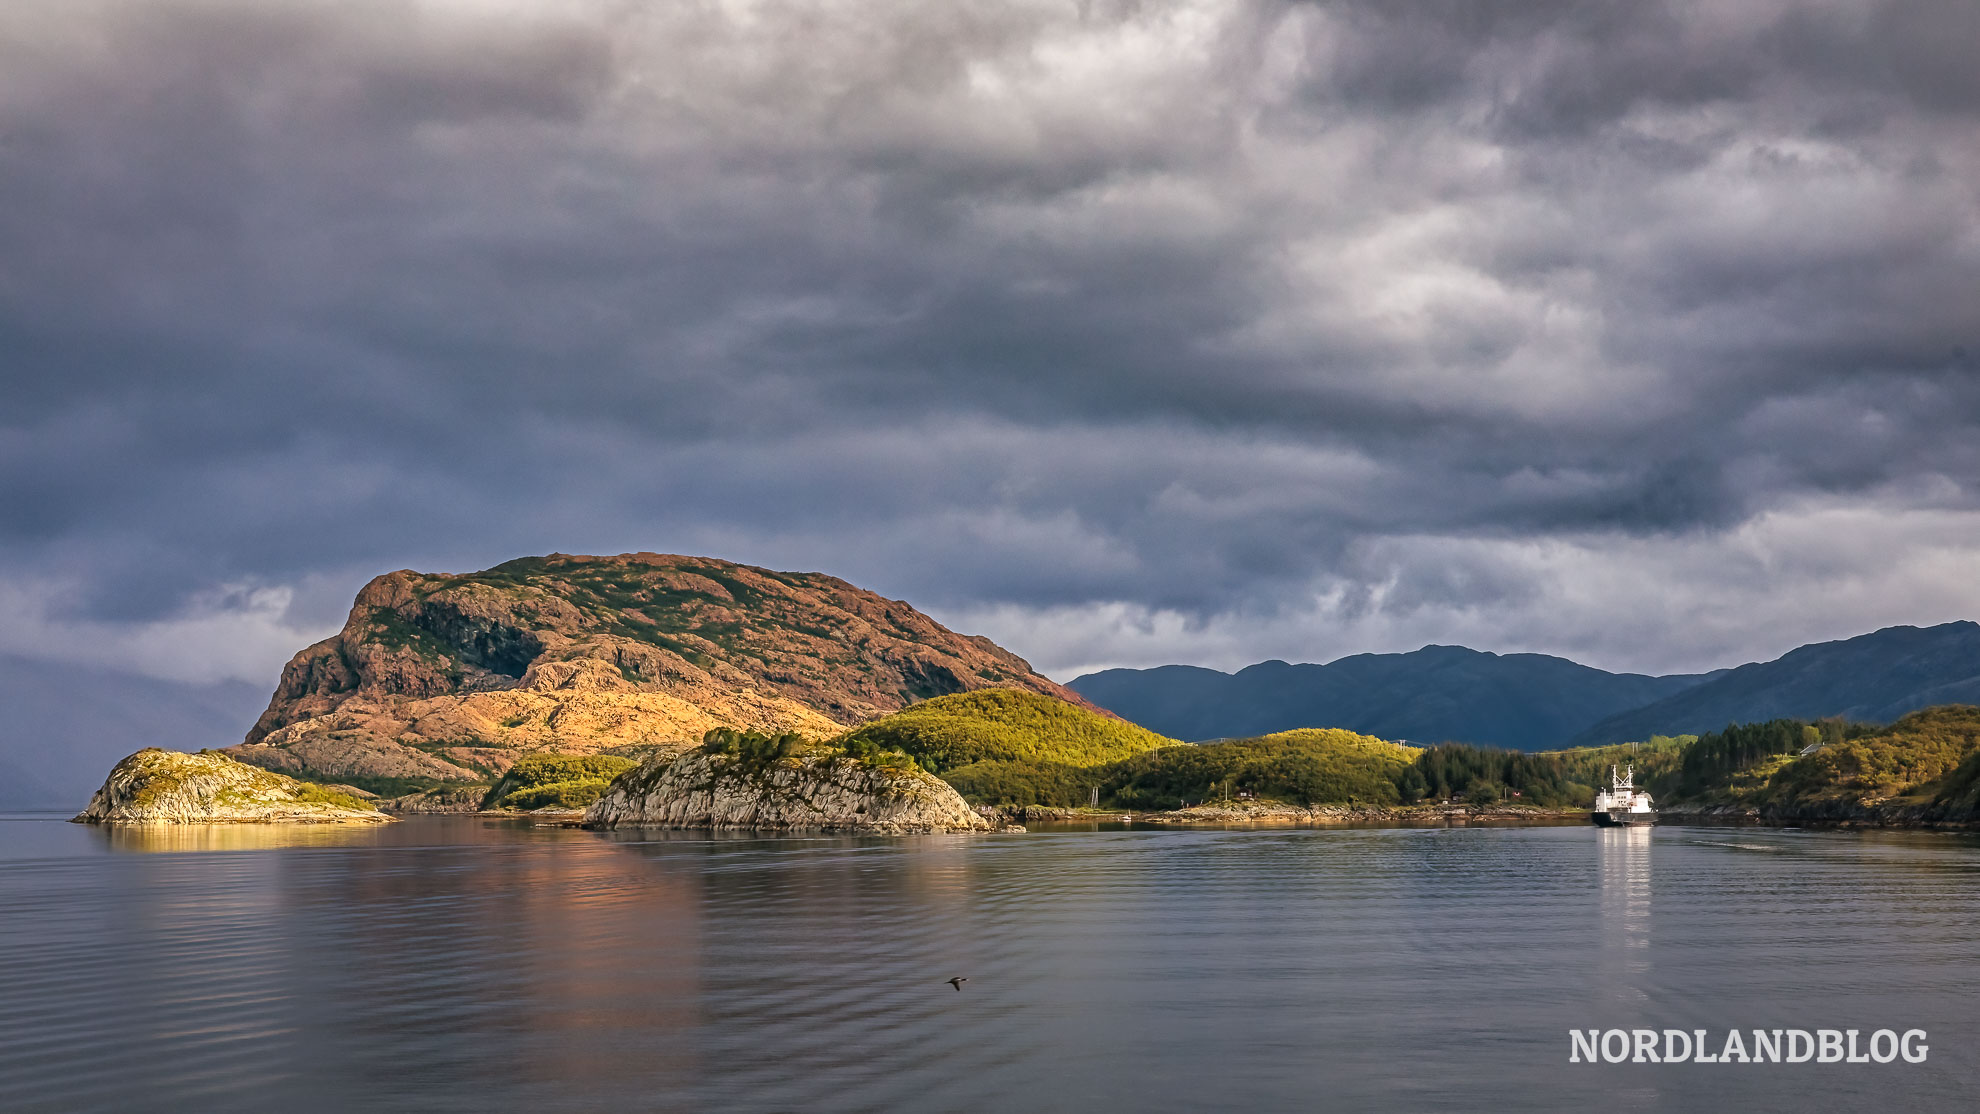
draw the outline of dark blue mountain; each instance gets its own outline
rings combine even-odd
[[[1233,674],[1187,666],[1108,670],[1078,678],[1068,687],[1129,720],[1170,736],[1193,740],[1247,736],[1300,727],[1334,726],[1417,743],[1456,741],[1531,750],[1556,747],[1597,721],[1666,698],[1711,679],[1717,674],[1656,677],[1610,673],[1561,658],[1535,654],[1501,655],[1459,647],[1429,646],[1411,653],[1355,655],[1323,665],[1266,661]]]
[[[1898,626],[1845,640],[1803,646],[1771,662],[1747,664],[1640,708],[1607,717],[1576,734],[1575,746],[1645,738],[1649,734],[1703,733],[1732,723],[1758,722],[1778,718],[1818,719],[1833,716],[1881,725],[1922,707],[1954,703],[1980,704],[1980,624],[1961,621],[1925,628]]]
[[[1918,708],[1951,703],[1980,704],[1980,623],[1958,621],[1927,628],[1896,626],[1846,640],[1802,646],[1775,660],[1706,674],[1657,677],[1609,673],[1560,658],[1531,654],[1496,655],[1457,647],[1429,646],[1412,653],[1351,656],[1322,666],[1267,661],[1232,674],[1188,666],[1109,670],[1078,678],[1068,686],[1118,715],[1164,734],[1192,740],[1246,736],[1299,727],[1337,726],[1413,742],[1457,741],[1530,750],[1646,739],[1655,734],[1704,733],[1727,725],[1785,717],[1811,719],[1834,717],[1884,724]]]

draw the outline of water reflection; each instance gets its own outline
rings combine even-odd
[[[286,921],[313,926],[293,943],[308,1009],[337,1011],[308,1021],[320,1039],[291,1066],[298,1093],[349,1087],[351,1078],[390,1083],[389,1092],[424,1110],[485,1110],[496,1095],[500,1106],[554,1109],[580,1095],[634,1106],[666,1095],[700,1073],[699,1051],[689,1037],[702,1023],[701,879],[693,872],[655,872],[582,833],[468,821],[451,824],[452,839],[378,854],[303,856],[282,879]],[[333,971],[363,970],[367,992],[358,999],[338,991],[333,973],[314,971],[309,957],[338,956]]]
[[[1958,1034],[1980,989],[1980,849],[1969,842],[1756,835],[1728,848],[1680,830],[1519,829],[1108,831],[895,839],[573,831],[467,818],[421,818],[365,832],[244,831],[305,841],[198,855],[121,854],[160,845],[55,823],[81,850],[59,858],[45,839],[0,847],[0,1106],[7,1110],[596,1111],[1219,1109],[1466,1110],[1509,1103],[1556,1109],[1855,1108],[1871,1097],[1896,1109],[1955,1108],[1980,1070],[1980,1053],[1957,1040],[1935,1041],[1929,1069],[1792,1076],[1614,1066],[1563,1072],[1567,1027],[1782,1025],[1814,1015]]]
[[[1606,1002],[1639,1006],[1647,1001],[1651,970],[1651,857],[1653,828],[1646,826],[1597,828],[1601,861],[1599,899],[1604,972],[1600,981]]]
[[[361,825],[239,823],[235,824],[101,824],[85,826],[108,850],[139,853],[266,850],[295,847],[376,846],[382,828],[390,825],[365,824]]]

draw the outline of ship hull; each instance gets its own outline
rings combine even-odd
[[[1591,812],[1591,819],[1597,826],[1616,827],[1649,825],[1655,823],[1655,813],[1639,813],[1623,811],[1604,811]]]

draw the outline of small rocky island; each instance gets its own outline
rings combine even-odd
[[[148,747],[118,762],[83,812],[72,819],[86,823],[318,823],[353,824],[389,822],[393,819],[351,794],[305,782],[211,753],[189,754]]]
[[[896,765],[839,754],[813,754],[759,757],[697,750],[677,755],[657,755],[619,777],[583,815],[586,827],[634,826],[763,830],[805,829],[893,834],[990,830],[999,827],[972,809],[950,785],[913,765]]]

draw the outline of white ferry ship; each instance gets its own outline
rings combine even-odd
[[[1615,826],[1646,825],[1655,822],[1656,816],[1649,794],[1636,790],[1633,785],[1633,764],[1619,773],[1616,765],[1611,766],[1611,788],[1597,793],[1591,818],[1599,826]]]

